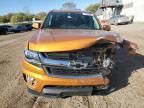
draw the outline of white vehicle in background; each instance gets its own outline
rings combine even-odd
[[[127,17],[129,17],[129,22],[130,24],[133,23],[134,17],[133,15]]]
[[[130,22],[129,17],[128,17],[124,15],[114,15],[116,16],[112,16],[110,19],[110,24],[118,25],[119,24],[128,24]]]

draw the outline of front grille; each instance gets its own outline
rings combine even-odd
[[[42,53],[44,57],[55,60],[69,60],[69,53]]]
[[[79,60],[86,61],[90,59],[91,61],[91,58],[95,57],[96,53],[90,50],[86,49],[84,50],[76,51],[64,52],[60,52],[56,53],[58,52],[54,53],[42,53],[42,55],[46,58],[56,60],[67,60],[65,61],[74,60]]]
[[[74,51],[60,52],[47,52],[41,53],[41,55],[43,59],[40,61],[44,62],[42,64],[46,73],[50,76],[70,76],[68,77],[75,76],[79,76],[77,77],[86,76],[93,76],[97,75],[101,73],[100,71],[103,71],[103,60],[105,51],[108,51],[105,49],[108,49],[110,45],[108,44],[104,44],[102,45],[97,45],[97,47],[94,46],[90,48],[83,49]]]
[[[45,70],[46,71],[48,75],[53,76],[82,76],[95,75],[99,73],[98,69],[90,68],[92,69],[88,68],[90,69],[80,69],[82,70],[74,69],[63,68],[57,67],[46,67]]]

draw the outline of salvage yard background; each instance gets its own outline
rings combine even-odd
[[[23,80],[20,65],[20,60],[21,60],[25,44],[30,37],[31,35],[34,31],[30,32],[20,33],[15,34],[1,35],[0,38],[0,108],[8,108],[6,107],[13,108],[56,108],[144,108],[144,23],[136,23],[128,25],[112,26],[112,31],[114,31],[120,33],[123,37],[135,42],[139,45],[139,49],[137,52],[138,54],[131,56],[125,55],[125,52],[119,51],[117,54],[117,64],[115,68],[113,73],[111,86],[114,88],[112,90],[105,93],[100,93],[93,96],[78,96],[70,97],[65,99],[57,98],[46,98],[44,97],[32,98],[30,94],[27,93],[26,87]]]

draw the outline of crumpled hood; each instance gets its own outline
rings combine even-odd
[[[30,40],[28,46],[30,50],[41,52],[50,52],[65,51],[76,50],[89,47],[93,45],[98,41],[102,39],[113,41],[116,41],[116,36],[118,35],[114,34],[116,33],[110,32],[99,30],[87,30],[69,29],[49,29],[43,30],[45,29],[41,29],[37,31],[36,31]]]

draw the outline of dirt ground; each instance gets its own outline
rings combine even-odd
[[[138,43],[139,47],[138,54],[131,56],[129,56],[124,53],[123,52],[120,56],[121,50],[117,55],[117,59],[116,66],[113,72],[111,87],[112,85],[112,89],[111,90],[106,92],[107,93],[100,93],[93,96],[76,96],[64,99],[58,98],[46,98],[42,97],[34,98],[29,94],[28,94],[22,77],[20,65],[20,59],[22,58],[22,54],[25,46],[26,41],[28,40],[33,32],[27,32],[23,33],[11,34],[3,36],[0,36],[0,107],[3,108],[144,108],[144,23],[136,23],[134,24],[126,25],[112,26],[112,31],[115,31],[121,34],[123,37],[128,39],[134,42]]]

